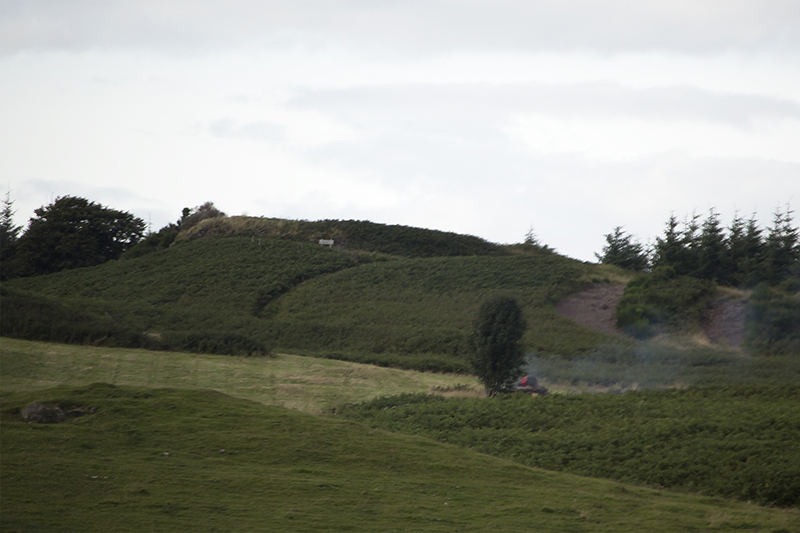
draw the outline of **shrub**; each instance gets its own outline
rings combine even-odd
[[[790,280],[782,284],[787,290],[781,290],[777,288],[771,288],[765,283],[760,284],[754,291],[748,308],[747,323],[747,344],[759,353],[770,355],[785,354],[791,354],[800,355],[800,292],[790,290],[798,285]]]
[[[495,396],[504,387],[510,385],[523,374],[523,368],[525,364],[525,355],[519,343],[527,326],[518,303],[511,297],[495,297],[484,303],[480,308],[477,319],[474,320],[470,340],[473,366],[479,379],[484,385],[487,396]]]
[[[629,282],[617,308],[617,322],[620,328],[638,338],[648,338],[663,330],[675,331],[695,327],[699,324],[701,314],[707,307],[716,292],[715,286],[710,281],[677,275],[672,267],[657,267],[652,274],[644,274],[636,277]]]

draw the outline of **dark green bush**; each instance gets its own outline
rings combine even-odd
[[[54,298],[11,289],[4,286],[0,288],[0,335],[11,337],[50,342],[55,342],[122,347],[145,347],[148,343],[147,338],[131,329],[114,321],[110,316],[99,315],[86,311],[74,303]]]
[[[628,333],[638,338],[648,338],[661,331],[677,331],[698,326],[702,313],[708,306],[717,291],[714,284],[706,280],[701,280],[687,276],[677,276],[673,267],[658,267],[650,274],[642,274],[632,279],[628,284],[617,308],[617,325]]]
[[[271,348],[264,342],[242,334],[227,332],[166,332],[161,334],[158,341],[166,350],[210,354],[245,356],[266,356],[270,355]]]
[[[796,286],[794,279],[783,283],[782,287],[772,288],[765,284],[760,284],[754,291],[748,307],[746,343],[757,352],[768,355],[788,354],[800,355],[800,293],[791,290]]]

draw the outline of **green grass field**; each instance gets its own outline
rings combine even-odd
[[[458,446],[370,429],[359,423],[316,416],[342,403],[393,402],[379,397],[406,392],[455,391],[447,394],[479,396],[474,378],[405,371],[293,356],[242,358],[40,343],[2,338],[0,342],[0,530],[5,531],[496,531],[758,531],[791,532],[800,529],[799,510],[770,508],[721,498],[676,492],[544,470]],[[484,419],[468,409],[543,400],[552,402],[542,416],[569,419],[557,403],[597,405],[576,418],[575,428],[593,424],[618,426],[626,418],[623,405],[638,404],[632,396],[579,395],[547,398],[512,398],[510,403],[465,398],[456,402],[470,427]],[[35,400],[67,409],[97,407],[97,413],[53,425],[29,424],[22,419],[18,410]],[[712,402],[702,406],[716,424],[751,424],[738,416],[735,403],[722,409]],[[772,439],[776,465],[791,457],[773,445],[797,442],[790,432]],[[646,393],[641,393],[656,421],[669,409]],[[490,418],[500,425],[514,410],[495,410]],[[620,435],[637,439],[633,418]],[[457,420],[440,408],[441,428]],[[483,432],[508,442],[507,430]],[[381,412],[395,416],[414,405]],[[748,410],[758,417],[758,402]],[[779,411],[783,397],[772,402]],[[113,381],[117,386],[90,382]],[[793,418],[792,410],[779,416]]]
[[[48,388],[57,385],[79,386],[102,382],[123,386],[159,388],[163,387],[208,389],[270,405],[280,406],[317,414],[329,411],[333,407],[344,403],[366,401],[377,397],[412,392],[460,391],[465,395],[483,390],[474,376],[427,373],[379,367],[342,361],[280,354],[267,358],[246,358],[225,356],[55,344],[0,338],[0,373],[3,390],[21,391]]]
[[[499,246],[475,237],[357,221],[297,221],[234,217],[204,221],[170,248],[94,267],[2,282],[0,306],[0,531],[55,532],[78,531],[747,531],[800,532],[798,502],[800,356],[788,350],[766,358],[742,349],[713,347],[697,339],[701,306],[676,329],[645,342],[594,332],[554,313],[556,301],[595,282],[626,284],[632,274],[611,267],[582,263],[530,244]],[[517,298],[530,325],[522,342],[530,353],[529,368],[554,395],[486,400],[468,362],[465,338],[480,303],[499,293]],[[63,409],[97,407],[97,413],[51,425],[27,423],[19,410],[34,399]],[[779,321],[792,314],[796,301],[781,303]],[[675,388],[618,395],[585,392]],[[342,248],[320,247],[318,238],[334,238]]]
[[[385,433],[351,422],[328,419],[207,391],[130,388],[99,384],[78,388],[69,387],[2,394],[2,531],[79,531],[395,531],[615,531],[796,531],[800,526],[798,511],[773,509],[719,499],[641,488],[614,482],[545,471],[422,438]],[[28,424],[16,412],[33,399],[67,408],[97,407],[96,413],[53,425]]]

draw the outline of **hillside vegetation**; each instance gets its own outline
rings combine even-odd
[[[425,436],[546,469],[692,491],[765,504],[796,506],[800,501],[800,385],[751,387],[722,387],[666,391],[630,392],[623,395],[551,395],[543,397],[516,395],[484,400],[450,399],[426,395],[404,395],[374,400],[365,404],[346,406],[338,411],[341,415],[386,430]]]
[[[555,254],[534,244],[503,248],[473,237],[362,222],[299,222],[239,217],[206,219],[178,236],[171,247],[129,259],[109,262],[94,268],[69,270],[46,276],[10,280],[3,284],[2,312],[6,318],[0,326],[2,335],[41,340],[230,354],[265,355],[276,349],[406,368],[468,373],[465,339],[474,312],[483,300],[500,292],[519,299],[530,327],[524,341],[529,349],[562,353],[585,352],[607,340],[606,336],[575,324],[553,312],[554,301],[585,286],[598,269]],[[333,236],[346,231],[348,248],[322,246],[308,239]],[[354,243],[370,251],[353,249]]]
[[[249,217],[214,216],[198,222],[183,231],[170,227],[169,248],[148,240],[121,259],[94,267],[59,272],[51,275],[9,280],[2,285],[0,335],[38,340],[240,355],[267,355],[276,350],[403,368],[445,372],[470,373],[466,341],[470,323],[482,302],[497,295],[510,296],[521,304],[528,328],[521,342],[530,354],[605,360],[609,352],[635,351],[635,342],[629,337],[601,334],[556,314],[555,302],[596,282],[626,283],[633,274],[607,265],[593,265],[566,258],[532,241],[503,247],[471,236],[360,221],[295,221]],[[671,267],[661,267],[632,279],[616,315],[625,332],[644,338],[663,333],[701,336],[702,314],[717,293],[713,282],[675,274]],[[749,351],[785,357],[797,353],[797,282],[793,276],[777,285],[758,292],[750,317]],[[668,358],[680,357],[687,347],[673,345]],[[319,246],[320,238],[335,240],[334,247]]]
[[[335,241],[336,248],[382,253],[406,257],[426,257],[480,255],[507,255],[507,251],[502,247],[473,236],[399,225],[387,225],[364,221],[347,221],[331,220],[311,221],[239,216],[206,219],[176,237],[177,242],[232,234],[315,243],[322,239]]]
[[[468,376],[386,368],[343,361],[285,354],[275,354],[269,358],[241,357],[134,349],[69,345],[0,338],[0,386],[5,391],[29,391],[50,388],[55,385],[82,386],[97,382],[104,382],[122,386],[157,388],[207,389],[265,404],[295,409],[311,414],[326,413],[340,404],[367,401],[378,397],[409,393],[437,393],[449,395],[479,395],[481,388],[476,378]]]
[[[451,531],[597,531],[795,531],[800,525],[797,512],[654,490],[537,469],[419,437],[389,434],[346,421],[327,419],[205,391],[129,388],[98,384],[80,388],[63,387],[35,392],[2,394],[0,473],[3,530],[10,531]],[[18,411],[33,400],[65,409],[96,407],[96,412],[58,424],[28,424]]]

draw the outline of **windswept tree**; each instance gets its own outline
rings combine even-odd
[[[213,203],[209,201],[192,209],[186,208],[183,209],[183,215],[178,224],[181,231],[184,231],[196,225],[203,220],[210,218],[224,217],[227,215],[215,207]]]
[[[515,299],[508,297],[495,297],[482,304],[477,317],[473,322],[470,340],[473,367],[479,379],[484,385],[487,396],[494,396],[503,388],[510,385],[524,373],[525,357],[520,342],[527,326],[522,315],[522,311]]]
[[[622,226],[617,226],[612,233],[605,235],[607,245],[603,247],[602,254],[595,254],[597,258],[601,263],[615,265],[625,269],[637,271],[642,271],[647,269],[649,263],[647,254],[642,244],[632,240],[632,236],[627,234],[623,231]]]
[[[22,276],[45,274],[73,268],[92,266],[114,259],[142,238],[146,227],[145,222],[129,213],[108,208],[80,197],[64,196],[56,199],[52,204],[38,208],[26,231],[17,242],[18,274]]]

